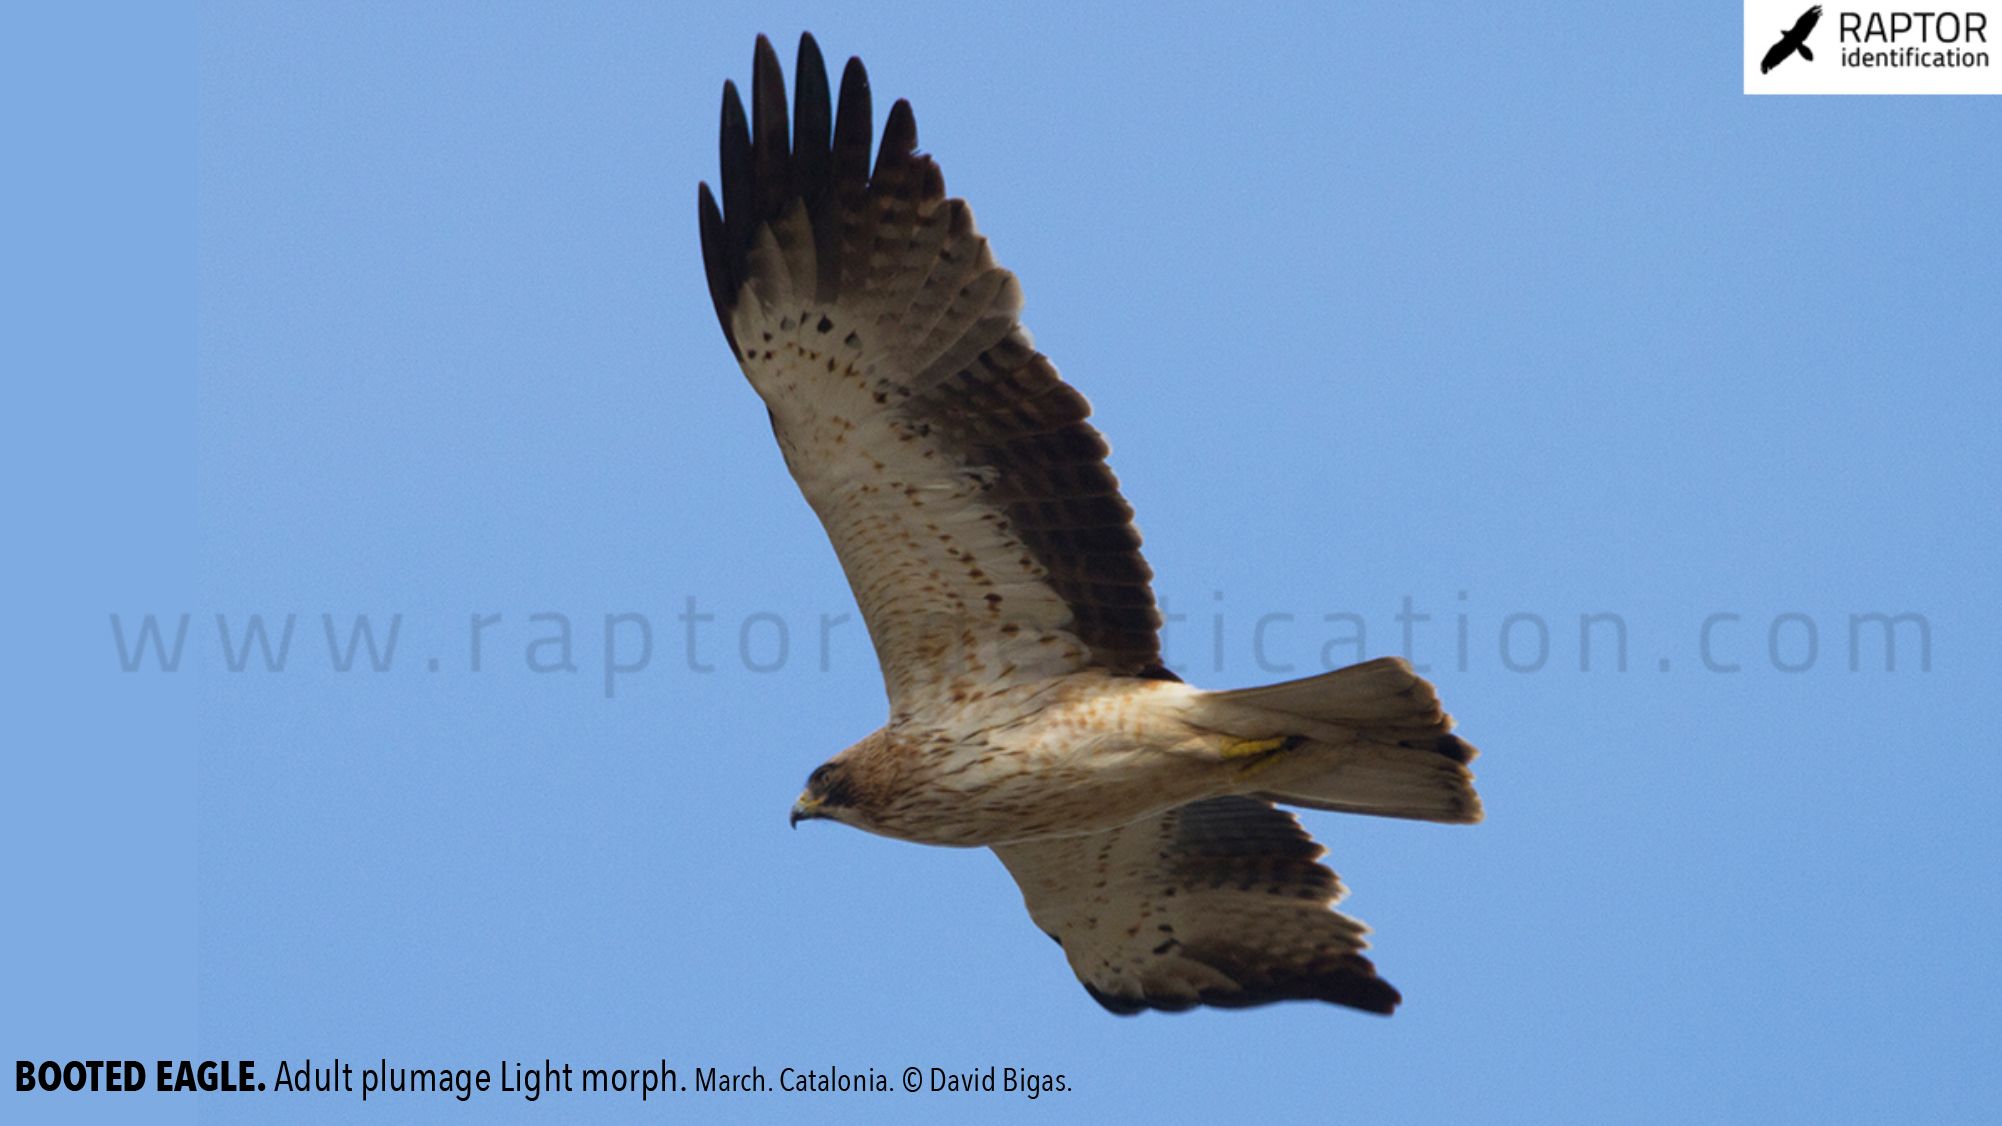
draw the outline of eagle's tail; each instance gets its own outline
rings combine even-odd
[[[1264,687],[1207,694],[1204,709],[1210,724],[1239,738],[1230,754],[1244,792],[1276,802],[1309,808],[1456,823],[1478,823],[1483,813],[1468,765],[1477,754],[1474,747],[1451,733],[1452,721],[1441,709],[1434,689],[1401,659],[1383,658],[1318,676]]]
[[[1795,47],[1798,54],[1807,61],[1812,62],[1814,58],[1812,51],[1803,43]]]

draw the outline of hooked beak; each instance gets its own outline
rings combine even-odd
[[[804,792],[795,803],[791,810],[789,821],[791,826],[796,829],[798,823],[803,820],[814,819],[820,817],[819,809],[822,804],[822,799],[813,798]]]

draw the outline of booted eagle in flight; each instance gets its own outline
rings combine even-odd
[[[1366,926],[1330,909],[1345,890],[1285,805],[1458,824],[1482,818],[1468,765],[1476,750],[1451,733],[1432,686],[1393,657],[1271,687],[1210,693],[1183,683],[1162,664],[1150,570],[1084,397],[1062,381],[1017,319],[1023,302],[1016,276],[997,265],[964,200],[947,198],[938,165],[920,152],[910,105],[893,105],[871,167],[872,108],[865,68],[850,59],[834,106],[815,40],[801,37],[790,117],[779,62],[765,37],[756,41],[749,120],[733,83],[722,94],[720,208],[706,183],[698,191],[701,240],[710,294],[733,355],[765,404],[785,462],[832,540],[876,648],[890,702],[889,722],[813,771],[791,812],[922,844],[992,848],[1020,886],[1031,920],[1057,942],[1091,997],[1116,1014],[1313,999],[1389,1014],[1401,998],[1364,956]]]

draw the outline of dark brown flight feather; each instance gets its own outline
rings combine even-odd
[[[1058,941],[1090,995],[1109,1011],[1126,1016],[1147,1010],[1180,1011],[1201,1005],[1238,1009],[1289,1000],[1318,1000],[1389,1015],[1402,999],[1360,952],[1367,947],[1361,923],[1328,908],[1345,893],[1336,874],[1317,861],[1325,852],[1289,814],[1253,797],[1221,797],[1188,804],[1151,819],[1101,833],[999,846],[994,849],[1023,889],[1026,904],[1036,924]]]
[[[802,209],[816,270],[810,301],[819,306],[893,335],[870,346],[908,358],[907,371],[878,392],[883,409],[922,434],[987,485],[980,499],[1044,571],[1044,582],[1071,611],[1064,628],[1088,648],[1092,664],[1120,674],[1174,679],[1160,663],[1157,611],[1131,510],[1105,461],[1108,446],[1088,421],[1089,405],[1024,338],[1012,310],[1019,302],[1013,276],[993,265],[963,200],[947,199],[937,163],[918,151],[914,114],[901,99],[891,108],[871,171],[869,83],[859,59],[847,62],[837,107],[830,114],[826,70],[814,39],[804,34],[800,42],[792,126],[789,133],[783,77],[770,43],[759,36],[754,61],[749,121],[734,84],[725,83],[721,121],[721,208],[704,183],[698,195],[705,270],[719,322],[740,360],[755,342],[737,340],[732,318],[748,286],[770,286],[753,250],[766,229],[782,251],[801,236],[794,209]]]

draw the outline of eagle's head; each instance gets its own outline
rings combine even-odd
[[[791,808],[790,821],[795,828],[800,820],[819,819],[847,820],[854,812],[855,791],[848,764],[837,758],[821,765],[812,772],[802,793]]]
[[[871,832],[883,832],[876,823],[874,798],[883,787],[879,786],[884,746],[888,742],[883,732],[878,731],[840,753],[814,770],[807,780],[806,787],[792,807],[790,821],[795,828],[801,820],[831,819]]]

